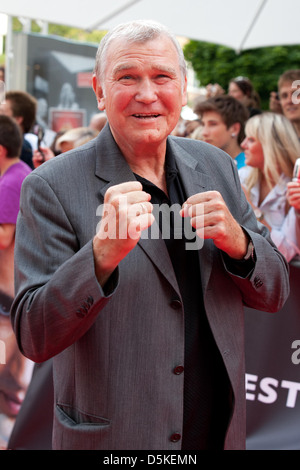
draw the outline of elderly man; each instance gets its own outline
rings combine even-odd
[[[170,136],[186,102],[186,72],[183,54],[175,38],[161,25],[141,21],[119,26],[104,37],[98,50],[93,85],[100,111],[105,110],[109,122],[98,137],[82,147],[47,162],[27,178],[22,197],[16,246],[16,271],[17,296],[12,309],[12,319],[19,345],[24,354],[36,361],[43,361],[53,356],[55,397],[53,449],[159,450],[243,449],[245,444],[245,412],[243,304],[272,312],[281,308],[289,292],[287,264],[273,244],[265,227],[257,224],[255,217],[243,194],[233,160],[219,149],[202,142]]]

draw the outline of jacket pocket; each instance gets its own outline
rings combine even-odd
[[[71,427],[85,425],[96,425],[109,426],[111,421],[105,418],[94,415],[84,412],[65,404],[57,404],[56,407],[57,414],[57,418],[61,421],[66,425]]]
[[[104,448],[110,436],[111,431],[110,420],[97,416],[82,412],[67,405],[57,404],[55,408],[54,416],[53,439],[53,450],[95,450]]]

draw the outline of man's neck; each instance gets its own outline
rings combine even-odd
[[[226,148],[224,148],[222,149],[226,152],[234,159],[242,152],[242,150],[241,148],[235,140],[231,141]]]
[[[155,160],[153,161],[150,159],[145,159],[140,166],[139,161],[129,164],[133,173],[134,173],[150,181],[154,184],[161,189],[166,192],[166,182],[164,162],[159,162]]]
[[[131,148],[129,152],[127,148],[120,149],[124,156],[133,173],[137,174],[142,177],[150,181],[157,186],[164,190],[166,189],[165,172],[165,163],[166,147],[165,145],[159,148],[148,146],[141,148]]]
[[[19,162],[20,160],[20,158],[18,157],[15,157],[11,158],[6,158],[2,161],[0,163],[0,174],[2,177],[4,173],[13,165]]]

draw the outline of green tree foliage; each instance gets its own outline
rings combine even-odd
[[[191,64],[201,85],[205,86],[210,83],[219,83],[227,92],[229,80],[237,76],[245,76],[249,78],[253,84],[261,99],[263,108],[268,110],[268,105],[270,92],[277,89],[277,82],[280,75],[286,70],[296,68],[300,68],[300,45],[290,46],[281,46],[267,47],[243,51],[239,54],[227,47],[206,42],[191,40],[184,47],[184,52],[186,60]]]
[[[48,31],[50,35],[55,35],[62,36],[69,39],[83,42],[99,44],[106,32],[96,30],[89,32],[76,28],[72,28],[64,26],[53,24],[49,24],[49,29]]]
[[[67,26],[63,25],[48,23],[48,34],[63,37],[67,39],[74,40],[82,42],[99,44],[101,40],[106,33],[106,31],[95,30],[93,31],[87,31],[77,28]],[[13,17],[13,31],[22,31],[22,25],[17,17]],[[41,28],[36,21],[32,20],[31,25],[31,31],[35,33],[41,33]]]

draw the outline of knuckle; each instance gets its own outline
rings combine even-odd
[[[115,188],[113,187],[109,187],[105,193],[105,199],[106,201],[110,201],[114,195],[115,193]]]

